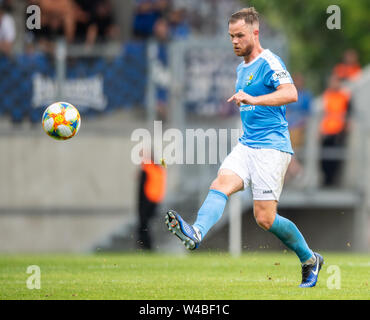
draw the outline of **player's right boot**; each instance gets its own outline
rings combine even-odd
[[[200,240],[194,228],[181,218],[181,216],[176,212],[170,209],[166,214],[165,218],[165,222],[169,230],[180,239],[187,249],[192,250],[197,249],[200,243]]]
[[[316,260],[315,264],[311,265],[302,265],[302,281],[299,287],[304,288],[310,287],[314,287],[316,285],[318,278],[319,271],[321,270],[323,263],[324,265],[324,260],[322,256],[318,253],[314,253]]]

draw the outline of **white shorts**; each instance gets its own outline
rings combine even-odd
[[[254,200],[278,200],[282,191],[286,171],[291,160],[291,154],[274,149],[252,148],[244,145],[239,142],[225,159],[219,169],[229,169],[238,175],[244,182],[244,190],[250,185]]]

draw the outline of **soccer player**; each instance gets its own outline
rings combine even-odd
[[[204,202],[198,212],[196,222],[192,225],[184,221],[179,214],[172,210],[168,211],[165,218],[166,223],[170,231],[180,238],[186,247],[191,250],[196,249],[209,230],[220,218],[223,213],[228,198],[233,194],[250,186],[252,190],[254,215],[257,223],[261,228],[272,233],[278,238],[289,248],[294,251],[300,260],[302,269],[302,281],[299,287],[312,287],[316,285],[318,274],[323,263],[323,257],[310,249],[301,233],[293,222],[277,214],[277,204],[282,190],[285,174],[293,153],[291,145],[287,122],[285,116],[286,104],[297,101],[297,92],[290,75],[281,59],[269,50],[262,48],[259,39],[259,21],[258,14],[254,7],[249,7],[235,13],[230,17],[228,26],[230,38],[236,55],[245,59],[237,68],[236,93],[228,99],[228,103],[233,101],[239,106],[243,130],[243,134],[238,143],[223,162]]]

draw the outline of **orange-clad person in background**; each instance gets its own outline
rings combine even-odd
[[[346,134],[348,125],[348,117],[350,109],[350,92],[344,88],[342,86],[341,80],[336,75],[332,75],[329,81],[329,85],[323,95],[324,114],[322,119],[320,128],[322,137],[322,147],[341,147],[345,145]],[[324,180],[323,182],[325,186],[333,185],[336,181],[337,176],[341,163],[341,159],[331,159],[325,158],[320,161],[324,176]]]
[[[152,159],[148,160],[143,159],[141,166],[140,174],[138,198],[138,212],[139,216],[138,235],[137,243],[139,248],[147,250],[152,250],[152,240],[149,228],[149,221],[155,216],[158,205],[161,203],[165,196],[166,190],[166,171],[164,167],[158,164],[155,164]]]
[[[352,81],[356,80],[360,77],[361,73],[361,67],[358,61],[358,57],[357,52],[353,49],[349,49],[344,52],[343,59],[343,61],[335,66],[333,70],[333,74],[341,80],[345,80]]]

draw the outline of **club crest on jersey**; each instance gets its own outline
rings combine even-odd
[[[253,74],[250,74],[247,80],[245,85],[248,86],[250,85],[253,79]]]

